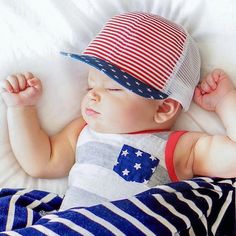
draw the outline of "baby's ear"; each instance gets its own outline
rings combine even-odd
[[[160,102],[158,102],[157,108],[154,117],[154,119],[158,124],[165,123],[173,119],[174,118],[176,118],[176,116],[179,112],[181,110],[181,106],[180,103],[170,98],[168,98]]]

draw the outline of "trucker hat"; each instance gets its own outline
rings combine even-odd
[[[104,73],[112,79],[131,91],[141,96],[151,99],[160,99],[171,98],[179,102],[185,110],[188,110],[193,96],[194,90],[199,81],[200,75],[200,55],[197,45],[187,31],[181,26],[169,20],[157,15],[141,12],[128,12],[114,16],[109,20],[98,34],[81,54],[62,52],[62,54],[86,63]]]

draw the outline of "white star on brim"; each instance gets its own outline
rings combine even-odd
[[[135,163],[134,167],[136,170],[141,169],[141,163]]]
[[[130,153],[126,150],[121,152],[123,153],[120,155],[125,156],[126,156]]]
[[[137,157],[142,156],[142,152],[139,150],[135,153]]]
[[[123,171],[122,170],[123,176],[127,176],[128,175],[130,171],[126,169]]]
[[[148,157],[153,161],[157,159],[153,156]]]

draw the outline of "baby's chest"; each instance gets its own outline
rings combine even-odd
[[[148,183],[151,178],[158,168],[161,174],[165,168],[164,159],[164,150],[165,142],[160,142],[153,143],[156,140],[152,140],[153,142],[147,142],[147,140],[134,140],[130,139],[123,142],[104,142],[92,140],[81,145],[77,146],[76,155],[76,159],[77,163],[82,165],[85,164],[102,167],[102,168],[114,171],[118,175],[125,180],[131,182],[144,183]]]

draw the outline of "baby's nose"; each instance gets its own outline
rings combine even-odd
[[[90,99],[92,100],[99,101],[100,99],[99,89],[92,88],[94,89],[91,89],[88,93]]]

